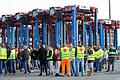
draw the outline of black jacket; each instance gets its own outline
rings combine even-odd
[[[38,50],[38,56],[39,60],[47,60],[47,49],[46,49],[42,47]]]
[[[37,60],[37,50],[33,50],[31,53],[31,57],[33,60]]]
[[[21,53],[22,61],[28,61],[30,54],[28,50],[26,49],[24,49]]]

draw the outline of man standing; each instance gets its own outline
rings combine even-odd
[[[49,44],[48,47],[47,58],[48,62],[49,72],[50,75],[53,75],[53,51],[51,46]]]
[[[6,62],[7,58],[7,48],[6,50],[5,46],[2,45],[2,48],[0,50],[0,76],[2,73],[2,68],[4,63],[5,69],[5,76],[7,73],[7,63],[6,65],[7,61]]]
[[[109,50],[108,53],[108,68],[107,72],[111,71],[110,70],[110,66],[112,63],[112,71],[114,71],[114,61],[115,57],[117,54],[115,47],[112,46]]]
[[[73,74],[74,76],[76,72],[75,59],[75,49],[71,43],[70,45],[70,49],[69,47],[70,51],[70,65],[71,69],[70,67],[71,73],[71,77]]]
[[[27,46],[24,46],[24,49],[21,54],[22,60],[21,60],[23,64],[24,70],[25,70],[24,74],[27,74],[27,71],[30,73],[29,63],[28,62],[30,54],[27,48]]]
[[[79,69],[80,71],[79,67],[81,64],[81,71],[83,78],[85,75],[84,63],[84,59],[85,53],[84,55],[85,51],[85,47],[81,45],[78,45],[76,49],[75,55],[76,59],[76,75],[74,76],[79,76]]]
[[[61,59],[60,46],[61,45],[57,44],[57,47],[54,52],[54,56],[55,66],[55,74],[56,72],[55,76],[59,76],[60,71]]]
[[[66,70],[68,78],[70,75],[70,58],[69,49],[65,43],[63,46],[63,48],[61,48],[61,52],[62,62],[61,66],[62,64],[62,77],[64,77],[65,73]],[[66,69],[67,67],[67,71]]]
[[[8,58],[8,59],[10,63],[10,74],[13,75],[11,74],[15,75],[15,63],[16,55],[15,50],[16,49],[12,48],[10,55]]]
[[[95,72],[100,71],[101,73],[102,69],[102,61],[103,55],[103,51],[100,47],[99,45],[97,50],[94,50],[95,58],[96,56],[95,63],[96,68]]]
[[[42,45],[41,46],[41,47],[38,51],[38,55],[40,62],[40,72],[39,76],[41,76],[43,71],[43,68],[45,68],[46,75],[48,75],[47,72],[47,49],[46,49],[44,44]]]

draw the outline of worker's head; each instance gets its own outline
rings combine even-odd
[[[67,47],[67,44],[65,43],[64,42],[63,47]]]
[[[45,48],[45,44],[43,44],[42,47]]]
[[[27,49],[27,46],[25,44],[24,49]]]
[[[49,51],[51,48],[51,46],[49,45],[47,47]]]
[[[57,44],[57,48],[59,49],[60,48],[60,44]]]
[[[69,46],[72,48],[73,47],[72,42]]]
[[[89,51],[89,54],[93,54],[93,50],[91,48]]]

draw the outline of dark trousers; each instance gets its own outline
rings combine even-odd
[[[40,73],[42,76],[43,68],[44,68],[47,76],[47,60],[40,60]]]
[[[100,58],[96,58],[95,61],[95,70],[96,72],[99,71],[101,72],[102,70],[102,60]]]
[[[8,61],[9,63],[8,62],[9,73],[11,73],[15,74],[15,61],[13,60]]]
[[[112,71],[114,71],[114,58],[109,58],[108,61],[108,71],[110,71],[110,65],[112,65]]]
[[[2,74],[3,66],[4,64],[5,70],[5,75],[6,75],[8,70],[7,69],[7,61],[5,60],[0,60],[0,74]]]
[[[23,61],[22,64],[23,62],[23,67],[25,71],[26,74],[28,70],[29,74],[30,73],[30,69],[29,66],[28,61]]]

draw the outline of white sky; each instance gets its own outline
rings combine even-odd
[[[14,14],[18,12],[27,12],[37,8],[44,9],[49,9],[49,7],[62,6],[75,5],[90,6],[97,7],[99,11],[98,14],[98,18],[101,19],[108,19],[108,10],[109,12],[108,1],[110,0],[0,0],[0,16],[4,14]],[[112,19],[116,20],[120,20],[120,0],[111,0],[111,9]],[[118,45],[120,45],[120,31],[119,29],[118,34],[119,39],[118,42],[119,42]]]
[[[0,15],[7,14],[14,14],[18,12],[27,12],[32,10],[33,9],[39,8],[42,9],[49,9],[49,7],[57,6],[61,6],[74,5],[74,4],[76,5],[89,6],[93,6],[98,7],[99,10],[98,17],[99,18],[105,19],[108,18],[108,1],[110,0],[0,0]],[[112,15],[112,19],[119,20],[120,20],[120,13],[119,9],[120,7],[119,3],[120,1],[118,0],[111,0],[111,5]]]

